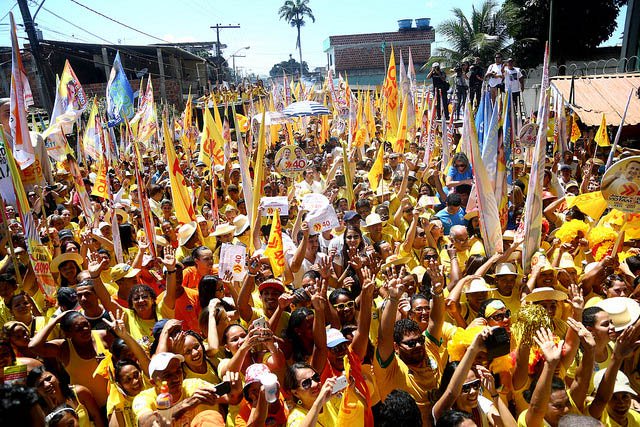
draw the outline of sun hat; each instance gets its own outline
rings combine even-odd
[[[640,305],[633,299],[625,297],[614,297],[602,300],[595,305],[608,313],[613,324],[616,332],[622,331],[636,322],[640,316]]]
[[[464,215],[464,219],[466,220],[470,220],[475,217],[479,217],[479,211],[477,210],[473,210],[468,212]]]
[[[166,369],[171,360],[176,359],[180,361],[181,363],[184,362],[184,357],[181,355],[168,352],[162,352],[154,355],[151,359],[148,367],[149,373],[149,377],[152,378],[155,371],[162,371]]]
[[[243,234],[250,226],[250,224],[247,216],[243,215],[239,215],[234,218],[233,223],[234,223],[235,231],[234,236],[237,237]]]
[[[235,228],[234,225],[227,223],[222,223],[217,225],[213,233],[211,234],[215,237],[217,237],[233,233],[235,232]]]
[[[380,215],[375,213],[369,214],[366,218],[365,222],[367,227],[374,226],[372,225],[382,224],[382,221]]]
[[[570,253],[564,252],[566,253],[563,253],[559,262],[558,268],[566,270],[573,269],[579,274],[580,274],[582,269],[578,266],[576,265],[572,256]]]
[[[618,370],[615,381],[614,385],[613,394],[623,392],[629,393],[633,395],[637,395],[636,391],[631,387],[630,382],[628,378],[622,371]],[[598,371],[594,374],[594,392],[597,391],[603,379],[606,372],[607,369],[602,369]]]
[[[116,282],[124,278],[131,278],[136,276],[141,270],[137,268],[133,268],[128,264],[124,263],[120,263],[113,266],[110,270],[111,277],[114,282]]]
[[[466,294],[473,293],[487,292],[492,291],[497,289],[494,287],[489,287],[485,280],[482,278],[477,278],[472,280],[465,291]]]
[[[184,224],[180,226],[177,233],[178,240],[179,246],[183,246],[190,240],[197,230],[197,226],[195,222],[190,222]]]
[[[563,301],[567,299],[568,295],[564,292],[556,290],[550,287],[541,287],[535,289],[524,298],[524,301],[533,303],[548,300]]]
[[[512,263],[500,263],[498,264],[497,264],[494,276],[517,276],[518,274],[515,267]]]
[[[63,263],[68,261],[72,261],[76,263],[81,270],[84,259],[79,253],[67,252],[56,257],[51,261],[50,268],[51,272],[55,273],[59,272],[59,266]]]
[[[327,346],[328,348],[332,348],[337,346],[348,341],[344,336],[340,330],[334,328],[330,328],[326,330]]]
[[[382,265],[381,270],[385,270],[389,267],[399,265],[404,265],[411,261],[411,257],[401,257],[397,254],[393,254],[386,258],[385,263]]]

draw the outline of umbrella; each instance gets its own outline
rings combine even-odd
[[[324,105],[320,103],[313,101],[299,101],[291,104],[283,109],[283,114],[290,117],[304,117],[308,116],[329,115],[330,113],[329,109]]]
[[[281,113],[276,111],[269,111],[265,113],[265,125],[271,125],[282,124],[290,121],[288,117]],[[262,113],[257,113],[259,114],[254,115],[252,119],[261,124],[262,118]]]

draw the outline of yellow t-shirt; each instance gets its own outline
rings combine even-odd
[[[640,414],[634,410],[630,409],[627,414],[626,419],[627,417],[627,422],[626,427],[640,427]],[[609,417],[607,408],[602,415],[600,420],[604,425],[606,427],[623,427],[615,421]]]
[[[172,318],[173,316],[171,311],[162,303],[156,306],[156,318],[152,318],[147,320],[141,318],[135,313],[133,309],[125,308],[127,329],[130,335],[147,350],[153,341],[152,329],[156,322],[164,318]]]
[[[284,338],[286,329],[288,325],[290,314],[289,312],[283,312],[280,318],[274,334],[278,337]],[[264,317],[268,321],[262,309],[253,307],[252,310],[253,314],[251,320],[249,324],[260,317]]]
[[[458,328],[454,325],[448,322],[444,322],[442,329],[441,343],[435,343],[435,338],[431,337],[427,330],[423,333],[426,337],[425,346],[427,352],[430,357],[435,360],[438,366],[438,384],[448,361],[448,353],[447,346],[448,342],[454,335]]]
[[[388,360],[381,360],[378,350],[376,347],[373,368],[374,366],[374,373],[377,383],[380,397],[383,401],[392,390],[399,389],[408,392],[415,400],[421,412],[423,425],[430,425],[430,410],[431,404],[437,400],[436,394],[438,386],[437,382],[438,372],[438,363],[427,354],[426,360],[422,362],[419,366],[408,367],[394,352]]]
[[[133,400],[132,408],[137,420],[143,415],[153,412],[157,410],[156,402],[157,394],[155,387],[152,387],[143,391],[137,396]],[[181,398],[177,401],[173,402],[173,406],[187,398],[191,397],[197,390],[203,387],[208,387],[213,385],[199,379],[183,379]],[[178,425],[189,425],[192,419],[199,413],[206,410],[218,410],[218,405],[212,405],[200,404],[183,415],[179,421]]]
[[[581,415],[580,411],[579,411],[574,402],[569,391],[567,389],[567,394],[569,399],[570,407],[569,414],[574,414]],[[517,427],[527,427],[526,416],[528,409],[526,409],[518,416],[517,423]],[[543,425],[546,427],[550,427],[550,425],[547,421],[543,419]]]
[[[338,415],[341,403],[340,399],[336,395],[325,403],[322,410],[317,419],[316,426],[327,427],[332,427],[336,425],[338,419]],[[290,412],[290,413],[287,419],[287,427],[295,427],[300,426],[302,422],[308,413],[308,410],[305,409],[298,405]]]

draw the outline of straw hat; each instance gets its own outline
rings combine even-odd
[[[385,264],[382,265],[381,270],[383,270],[389,267],[399,265],[404,265],[412,259],[409,257],[399,257],[398,255],[394,254],[386,258]]]
[[[130,217],[128,213],[122,209],[116,209],[115,212],[115,214],[121,216],[122,218],[122,223],[126,223],[129,221],[129,217]]]
[[[575,270],[579,275],[581,272],[581,268],[574,263],[574,259],[570,253],[564,252],[566,253],[563,253],[559,262],[558,268],[561,269],[568,270],[572,269]]]
[[[529,295],[525,296],[524,301],[533,303],[548,300],[563,301],[567,299],[568,297],[566,293],[561,291],[556,290],[550,287],[542,287],[534,289]]]
[[[178,235],[178,241],[180,246],[184,246],[192,237],[196,233],[197,227],[196,222],[190,222],[183,225],[179,227],[177,235]]]
[[[466,294],[473,293],[487,292],[492,291],[497,289],[494,287],[489,287],[485,280],[482,278],[473,279],[465,291]]]
[[[623,297],[616,297],[612,298],[608,298],[595,305],[608,313],[613,324],[616,332],[622,331],[636,322],[640,316],[640,305],[634,299]]]
[[[110,274],[113,281],[116,282],[124,278],[131,278],[136,276],[140,271],[140,269],[131,267],[129,264],[123,263],[119,263],[110,269]]]
[[[211,234],[215,237],[217,237],[236,232],[235,231],[235,229],[234,225],[227,223],[222,223],[217,225],[213,233]]]
[[[250,226],[250,224],[247,216],[243,215],[239,215],[234,218],[233,222],[235,229],[235,231],[234,236],[237,237],[244,233]]]
[[[367,227],[379,224],[383,224],[380,215],[373,213],[369,215],[366,218],[365,222]]]
[[[59,272],[59,266],[63,263],[69,261],[73,261],[77,264],[80,269],[82,269],[83,257],[78,253],[67,252],[56,257],[51,261],[50,268],[51,272],[55,273]]]
[[[496,267],[496,271],[494,275],[495,276],[517,276],[518,274],[515,267],[512,263],[499,263]]]
[[[616,377],[614,385],[613,394],[622,392],[629,393],[632,395],[637,396],[636,391],[631,387],[630,382],[628,378],[622,371],[618,371]],[[594,392],[597,391],[601,383],[606,372],[606,369],[602,369],[594,374]]]

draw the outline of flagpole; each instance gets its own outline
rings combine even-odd
[[[17,258],[15,254],[15,250],[8,225],[7,220],[6,213],[6,206],[4,198],[0,197],[0,209],[2,209],[3,218],[2,225],[2,229],[3,233],[6,232],[12,263],[15,271],[16,277],[17,282],[22,285],[22,279],[19,267]]]
[[[605,170],[611,166],[619,140],[621,136],[622,129],[625,122],[626,117],[631,98],[636,88],[632,88],[629,93],[626,105],[614,141],[614,143],[609,154],[606,165],[605,166]]]

